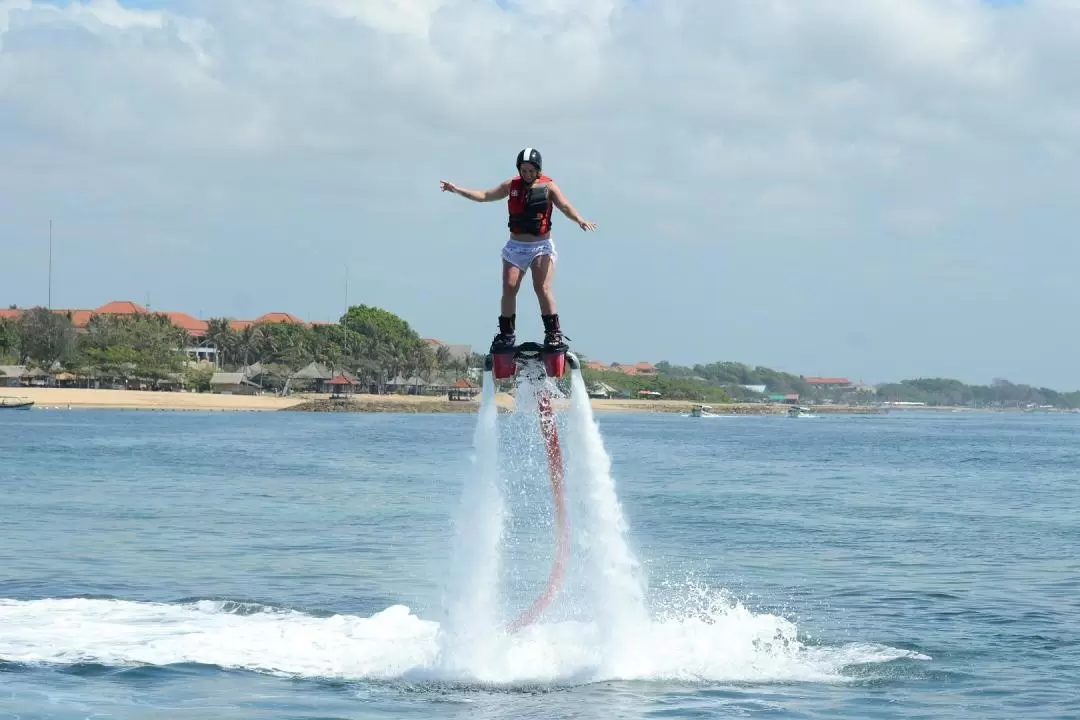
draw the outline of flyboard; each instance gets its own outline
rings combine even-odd
[[[565,470],[557,427],[551,404],[551,393],[548,385],[542,382],[544,378],[561,378],[568,370],[580,371],[579,359],[565,346],[550,348],[536,342],[526,342],[509,349],[486,355],[485,370],[491,372],[496,381],[524,376],[534,380],[539,388],[536,395],[552,490],[556,533],[555,555],[545,588],[535,601],[510,624],[509,629],[515,631],[534,622],[552,602],[561,587],[570,550],[569,524],[567,519],[564,483]]]

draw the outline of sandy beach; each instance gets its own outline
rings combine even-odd
[[[303,394],[281,397],[273,395],[231,395],[223,394],[100,389],[34,388],[0,388],[0,396],[25,398],[34,401],[36,409],[109,409],[177,411],[280,411],[301,407],[313,401],[321,405],[329,405],[328,396]],[[441,411],[476,412],[478,401],[449,401],[443,396],[373,395],[359,394],[348,400],[348,409],[355,411],[386,412],[437,412]],[[501,407],[513,408],[513,397],[500,393],[497,399]]]
[[[327,395],[297,395],[284,398],[271,395],[252,396],[200,393],[48,388],[0,388],[0,395],[30,399],[40,409],[95,408],[171,411],[240,411],[331,410],[361,412],[476,412],[479,401],[448,401],[445,396],[379,395],[359,394],[344,402],[330,402]],[[624,400],[592,399],[591,404],[595,412],[688,413],[694,403],[687,401],[657,400]],[[787,413],[787,406],[750,403],[713,404],[712,413],[727,415],[766,415]],[[851,413],[868,412],[872,409],[838,406],[817,406],[812,410],[816,413]],[[497,397],[498,406],[504,411],[514,409],[514,397],[501,392]],[[564,407],[568,401],[556,401],[556,408]]]
[[[200,393],[89,389],[5,387],[0,389],[0,396],[23,397],[33,401],[38,408],[104,408],[138,410],[243,411],[272,411],[284,409],[300,401],[296,398],[282,398],[270,395],[260,396],[246,396]]]

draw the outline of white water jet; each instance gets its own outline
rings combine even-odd
[[[445,613],[440,642],[442,653],[440,663],[446,671],[473,674],[477,667],[489,667],[487,659],[494,650],[492,643],[501,631],[501,615],[499,611],[499,583],[506,507],[501,488],[499,468],[497,413],[494,379],[489,371],[484,374],[480,407],[474,434],[473,472],[465,479],[456,516],[451,571],[444,600]]]
[[[645,588],[639,563],[630,546],[629,531],[611,472],[611,460],[605,448],[601,432],[594,418],[586,387],[580,372],[571,372],[571,407],[567,435],[568,487],[575,497],[575,505],[581,516],[577,521],[576,539],[585,560],[592,616],[603,644],[603,675],[620,676],[620,668],[634,668],[638,674],[648,659],[640,642],[642,632],[649,627],[650,621],[645,602]]]
[[[571,507],[571,536],[577,550],[573,561],[582,563],[573,573],[580,578],[581,598],[568,587],[560,588],[558,599],[573,603],[585,620],[596,625],[598,670],[608,677],[640,672],[648,657],[639,645],[642,631],[650,625],[640,567],[628,541],[628,528],[617,496],[611,466],[580,372],[570,371],[570,405],[561,433],[566,465],[565,484]],[[443,669],[477,677],[498,664],[492,662],[503,642],[510,640],[500,619],[501,602],[507,590],[502,558],[511,551],[505,527],[510,513],[500,489],[515,497],[535,494],[530,486],[525,494],[516,479],[500,477],[499,433],[492,375],[486,372],[482,400],[474,438],[476,450],[475,470],[465,483],[457,523],[453,587],[448,596],[448,615],[442,633]],[[550,380],[521,374],[517,377],[516,412],[505,439],[512,447],[505,448],[515,470],[534,476],[528,456],[540,452],[537,392],[559,393]]]

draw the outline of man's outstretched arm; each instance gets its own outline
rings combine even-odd
[[[507,180],[494,188],[485,191],[461,188],[447,181],[441,181],[440,185],[443,192],[451,192],[476,202],[489,202],[508,198],[511,180]]]
[[[596,224],[592,222],[585,220],[570,203],[557,185],[553,181],[549,186],[549,191],[552,202],[563,214],[576,223],[584,230],[595,230]]]

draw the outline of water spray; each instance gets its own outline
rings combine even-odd
[[[509,625],[509,631],[514,632],[535,622],[551,604],[562,586],[570,550],[570,535],[564,486],[565,470],[557,425],[553,410],[550,384],[544,379],[563,377],[568,364],[571,370],[580,370],[580,364],[576,356],[564,349],[550,350],[536,343],[525,343],[507,352],[490,354],[485,360],[485,371],[491,371],[495,380],[521,375],[537,381],[538,389],[536,396],[541,428],[546,451],[553,503],[556,533],[554,558],[545,587],[532,604]]]

